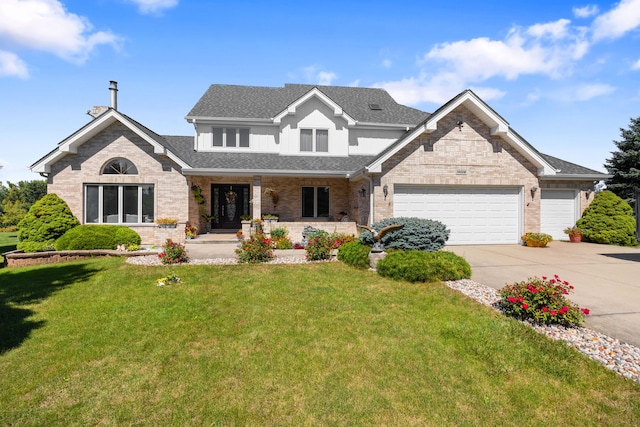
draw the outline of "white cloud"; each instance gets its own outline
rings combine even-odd
[[[638,60],[634,63],[632,64],[631,69],[634,70],[640,70],[640,59]]]
[[[146,14],[157,14],[162,12],[163,10],[172,8],[176,6],[179,2],[179,0],[128,0],[137,5],[141,13]]]
[[[318,84],[323,85],[331,85],[332,81],[336,79],[337,78],[337,74],[330,72],[329,72],[322,71],[318,73],[317,78]]]
[[[609,39],[615,39],[621,37],[626,33],[639,27],[640,25],[640,0],[621,0],[613,9],[597,17],[593,23],[593,36],[594,40]]]
[[[610,85],[606,84],[586,84],[577,88],[575,92],[575,99],[581,101],[586,101],[599,96],[607,95],[614,92],[616,88]]]
[[[504,91],[478,84],[494,78],[514,80],[522,75],[541,74],[556,78],[569,75],[574,61],[584,56],[590,47],[586,38],[587,30],[583,27],[572,27],[569,20],[561,19],[550,23],[537,24],[525,29],[515,27],[510,30],[504,40],[494,40],[484,37],[440,44],[433,47],[419,62],[421,69],[419,76],[407,78],[393,82],[379,82],[376,86],[386,88],[399,102],[413,105],[423,102],[443,103],[467,87],[476,87],[475,91],[486,100],[499,98],[505,95]]]
[[[384,59],[382,62],[382,66],[385,68],[390,68],[392,65],[393,64],[391,60],[389,59]]]
[[[67,12],[59,0],[1,0],[0,5],[0,40],[19,48],[24,48],[48,52],[67,60],[79,63],[85,62],[92,51],[99,45],[110,45],[117,48],[120,41],[119,37],[108,31],[102,31],[92,32],[92,26],[86,18]]]
[[[314,65],[303,68],[303,70],[306,80],[311,81],[317,84],[322,85],[331,85],[333,81],[338,77],[337,74],[332,72],[319,70],[317,66]]]
[[[16,76],[22,78],[29,78],[29,73],[26,64],[15,54],[11,52],[0,50],[0,76]]]
[[[599,9],[597,5],[586,5],[588,6],[580,7],[574,7],[572,11],[573,11],[574,16],[578,18],[587,18],[596,15],[599,11]]]

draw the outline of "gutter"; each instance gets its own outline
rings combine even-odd
[[[352,171],[332,171],[320,170],[316,171],[310,170],[282,170],[254,169],[219,169],[197,168],[191,168],[189,169],[183,169],[182,172],[185,175],[192,175],[213,176],[217,175],[228,176],[246,176],[261,175],[287,177],[295,177],[299,176],[312,177],[347,178],[351,176]]]
[[[613,175],[605,174],[595,174],[591,175],[583,174],[558,174],[556,175],[543,175],[538,177],[539,180],[544,181],[598,181],[610,179],[614,176]]]

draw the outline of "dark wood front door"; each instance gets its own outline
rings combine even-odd
[[[249,204],[250,200],[249,193],[250,185],[224,184],[212,184],[211,188],[212,200],[212,214],[214,217],[213,227],[223,229],[239,229],[241,226],[241,216],[245,215],[249,215]]]

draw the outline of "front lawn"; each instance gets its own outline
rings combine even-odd
[[[2,269],[0,277],[0,425],[208,425],[475,426],[502,425],[535,426],[554,423],[570,426],[619,426],[640,424],[640,385],[607,370],[566,345],[545,338],[524,325],[476,303],[441,284],[413,284],[393,281],[337,263],[295,265],[142,267],[129,265],[117,258],[25,268]],[[158,288],[154,282],[174,271],[184,282]]]
[[[0,268],[3,266],[4,260],[3,254],[10,251],[15,250],[18,242],[17,237],[17,231],[12,232],[0,232]]]

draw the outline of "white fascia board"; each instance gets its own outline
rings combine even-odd
[[[425,123],[422,125],[416,127],[410,134],[405,136],[401,141],[395,143],[389,151],[385,153],[368,166],[365,167],[367,172],[376,173],[380,173],[382,170],[382,164],[385,162],[398,152],[408,144],[424,133],[431,133],[435,129],[428,129]]]
[[[508,141],[512,143],[512,147],[514,148],[535,165],[538,169],[538,174],[540,177],[545,176],[555,176],[558,171],[528,145],[515,134],[509,130],[503,137]]]
[[[266,176],[291,177],[316,177],[347,178],[353,171],[323,171],[301,170],[275,170],[253,169],[219,169],[197,168],[186,168],[181,172],[185,175],[219,176],[251,176],[255,175]]]
[[[182,168],[188,168],[189,166],[177,156],[163,145],[141,130],[136,126],[120,114],[116,112],[118,115],[121,122],[140,137],[151,145],[152,145],[155,154],[164,155],[171,159],[176,163]]]
[[[459,106],[463,105],[484,122],[490,129],[491,135],[503,135],[507,133],[509,128],[509,124],[499,116],[485,103],[476,96],[470,91],[466,91],[460,98],[453,102],[445,108],[437,112],[429,117],[427,123],[427,129],[436,131],[439,121],[448,115]]]
[[[407,131],[415,127],[417,124],[403,124],[385,123],[363,122],[357,122],[356,127],[360,129],[381,129],[402,130]]]
[[[224,117],[206,117],[188,116],[184,118],[190,123],[197,124],[209,124],[213,125],[218,124],[224,125],[235,124],[240,123],[250,125],[252,124],[263,125],[273,124],[273,119],[253,118]]]
[[[604,174],[563,174],[559,173],[551,176],[541,176],[538,178],[542,181],[581,181],[598,182],[604,180],[611,179],[614,175]]]
[[[106,128],[118,119],[114,116],[115,110],[110,110],[93,120],[76,132],[59,143],[56,149],[47,156],[35,164],[30,168],[33,172],[42,173],[50,172],[52,164],[60,160],[68,154],[76,154],[79,146],[95,135]]]
[[[283,118],[288,115],[295,115],[297,107],[303,104],[313,97],[317,97],[330,108],[333,109],[333,113],[335,117],[340,117],[344,119],[349,127],[353,127],[357,124],[356,120],[343,111],[342,107],[334,102],[318,89],[314,88],[308,92],[293,103],[273,118],[273,124],[280,124],[282,119]]]

